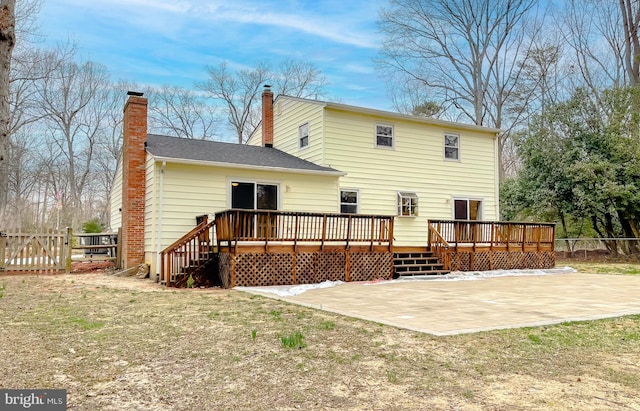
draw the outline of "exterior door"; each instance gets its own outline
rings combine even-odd
[[[235,209],[258,210],[278,210],[278,186],[274,184],[268,184],[249,182],[231,182],[231,206]],[[259,213],[254,217],[246,220],[242,222],[242,226],[243,236],[262,238],[267,237],[272,238],[276,236],[276,220],[277,216]]]
[[[481,201],[477,200],[463,199],[454,199],[454,220],[466,220],[475,221],[481,219],[480,211],[481,209]],[[474,234],[478,235],[479,233],[474,233],[474,228],[478,228],[475,224],[470,223],[466,224],[458,224],[458,230],[457,237],[459,242],[472,242],[474,238]]]

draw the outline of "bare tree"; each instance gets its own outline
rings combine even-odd
[[[192,91],[174,86],[165,86],[149,90],[149,104],[150,130],[160,133],[173,135],[179,137],[197,139],[214,139],[217,132],[218,115],[215,107],[208,103],[206,99]]]
[[[6,211],[8,184],[8,167],[10,139],[10,81],[11,61],[12,53],[16,43],[15,26],[15,0],[2,0],[0,4],[0,222],[4,222],[4,215]]]
[[[640,40],[638,31],[640,27],[640,1],[636,0],[619,0],[620,9],[624,35],[624,62],[629,83],[632,87],[640,84]]]
[[[295,97],[316,99],[324,95],[324,90],[327,85],[327,79],[313,63],[289,59],[282,62],[273,76],[273,85],[276,94],[286,95]]]
[[[571,59],[573,70],[572,82],[574,88],[583,87],[590,91],[590,95],[597,99],[602,89],[611,86],[617,87],[625,83],[624,60],[624,41],[620,17],[620,9],[614,2],[603,2],[595,0],[570,0],[566,4],[556,25],[562,28],[564,41]]]
[[[228,124],[235,133],[239,143],[244,143],[260,121],[260,107],[256,105],[260,97],[260,92],[264,83],[274,86],[274,94],[284,94],[296,97],[307,98],[315,97],[324,95],[324,89],[327,83],[326,79],[313,64],[291,60],[286,60],[280,64],[276,70],[272,69],[270,65],[265,62],[257,62],[253,69],[241,69],[234,72],[230,70],[227,62],[223,62],[218,67],[208,67],[209,78],[206,82],[197,83],[197,87],[208,94],[212,98],[222,101],[227,106],[228,114]]]
[[[81,209],[84,191],[89,184],[94,170],[94,155],[110,105],[108,94],[110,85],[107,72],[103,66],[90,62],[84,64],[70,63],[63,64],[51,77],[44,80],[38,87],[38,93],[41,103],[40,109],[47,126],[48,136],[60,150],[66,162],[65,167],[68,174],[68,186],[72,208],[77,211]],[[74,227],[78,221],[73,221]]]
[[[520,75],[520,68],[517,63],[528,47],[527,33],[536,32],[526,30],[526,24],[539,24],[535,15],[537,0],[391,0],[390,7],[380,12],[380,29],[385,36],[380,59],[381,67],[397,80],[404,82],[408,80],[427,89],[431,100],[437,101],[444,107],[450,107],[475,124],[507,129],[500,140],[500,156],[512,125],[504,122],[504,113]]]
[[[265,62],[258,62],[254,69],[241,69],[234,73],[229,70],[227,62],[222,62],[218,67],[208,67],[209,78],[205,82],[197,83],[197,87],[213,98],[222,101],[226,104],[228,112],[228,124],[236,134],[238,143],[243,144],[253,130],[251,119],[252,110],[259,97],[259,91],[264,83],[271,78],[271,70]]]

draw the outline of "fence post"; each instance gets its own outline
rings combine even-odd
[[[7,234],[3,232],[0,232],[0,271],[4,271],[5,269],[6,247],[7,238]]]
[[[72,249],[72,238],[73,236],[71,227],[67,227],[67,231],[65,243],[66,249],[66,260],[65,269],[66,273],[70,273],[71,271]]]

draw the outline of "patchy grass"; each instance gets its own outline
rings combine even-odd
[[[283,336],[280,337],[282,345],[285,347],[293,349],[301,349],[306,347],[306,344],[304,342],[304,335],[299,331],[294,333]]]
[[[605,262],[607,263],[591,262],[583,262],[571,260],[559,260],[555,263],[557,267],[568,266],[572,267],[579,271],[584,273],[601,274],[637,275],[640,275],[640,263],[635,264],[631,263],[613,263]]]
[[[551,326],[522,328],[446,337],[436,337],[301,307],[232,290],[166,290],[145,280],[93,274],[69,276],[27,276],[3,278],[4,298],[0,299],[0,329],[5,330],[0,348],[0,386],[15,388],[34,387],[67,389],[69,406],[76,410],[111,410],[134,409],[157,410],[230,409],[271,410],[275,409],[504,410],[596,410],[640,409],[640,315],[588,322],[569,322]]]

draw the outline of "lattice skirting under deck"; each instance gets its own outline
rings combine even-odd
[[[219,261],[219,271],[223,287],[228,288],[236,286],[263,286],[319,283],[327,280],[336,281],[370,281],[378,279],[392,279],[393,259],[392,252],[355,252],[333,251],[321,251],[317,252],[244,253],[234,254],[221,251]]]
[[[449,253],[452,271],[481,271],[501,269],[543,269],[555,267],[555,252],[551,251],[532,252],[510,251],[488,251],[484,252],[453,252]]]

